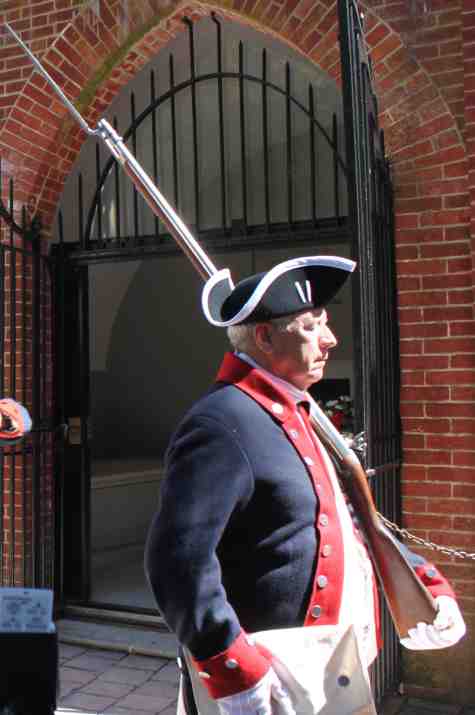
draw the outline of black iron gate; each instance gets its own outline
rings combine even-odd
[[[39,221],[30,219],[24,206],[21,212],[16,211],[13,180],[9,180],[7,202],[0,197],[0,396],[12,397],[25,405],[32,416],[33,429],[29,436],[16,446],[0,449],[0,586],[53,587],[55,556],[55,484],[53,470],[53,454],[55,427],[53,397],[52,302],[52,284],[49,259],[43,254]]]
[[[371,61],[366,50],[362,15],[355,0],[339,0],[340,35],[349,196],[349,225],[353,238],[354,254],[359,265],[354,286],[355,373],[355,396],[357,428],[365,429],[368,437],[367,468],[373,470],[372,487],[379,510],[391,520],[400,523],[401,513],[400,492],[401,436],[399,406],[399,342],[396,295],[392,185],[389,165],[385,156],[383,132],[379,130],[377,101],[372,85]],[[391,687],[399,683],[399,643],[387,609],[382,603],[384,647],[372,674],[377,701]]]
[[[136,154],[139,131],[148,123],[151,136],[147,169],[201,241],[211,251],[287,246],[311,245],[313,253],[320,242],[349,245],[359,265],[354,292],[355,395],[357,428],[367,430],[369,441],[368,466],[375,470],[374,489],[378,509],[396,522],[400,519],[399,467],[400,452],[398,341],[395,290],[392,189],[382,134],[378,128],[376,99],[371,85],[371,72],[357,3],[353,0],[339,0],[346,144],[346,157],[334,115],[328,132],[318,118],[316,92],[309,86],[305,103],[292,96],[292,71],[287,63],[283,85],[269,81],[266,51],[262,53],[260,75],[246,73],[241,45],[235,71],[223,70],[220,22],[215,17],[217,72],[198,73],[195,61],[193,23],[186,21],[189,38],[190,77],[176,84],[173,56],[169,64],[169,89],[157,96],[154,73],[150,73],[150,104],[138,114],[133,93],[130,97],[130,123],[121,133]],[[113,159],[102,156],[100,144],[96,147],[95,193],[87,203],[83,197],[85,182],[79,175],[77,195],[79,242],[62,241],[62,218],[59,225],[58,276],[59,306],[67,307],[58,314],[60,363],[67,364],[69,373],[59,370],[59,401],[61,415],[78,415],[75,438],[71,440],[64,468],[77,476],[63,481],[71,491],[62,495],[70,504],[66,526],[76,538],[76,559],[63,574],[66,578],[65,594],[80,601],[88,598],[89,539],[87,505],[90,476],[89,426],[88,266],[92,263],[164,256],[179,250],[155,217],[146,226],[141,219],[142,199],[128,183]],[[211,226],[203,207],[200,183],[202,157],[197,137],[200,127],[197,98],[200,87],[212,82],[216,86],[216,130],[211,137],[219,165],[215,202],[219,220]],[[270,96],[278,97],[283,109],[282,208],[277,221],[271,209],[272,175],[269,158]],[[194,196],[192,210],[182,212],[183,191],[179,187],[177,162],[176,103],[186,93],[190,107],[191,159],[188,190]],[[377,701],[399,679],[399,647],[387,610],[383,608],[384,651],[372,673]],[[245,87],[255,85],[260,96],[258,113],[262,135],[262,174],[257,185],[252,185],[246,127],[250,114]],[[223,86],[232,85],[236,101],[238,157],[239,172],[233,185],[226,176],[226,121],[223,111]],[[291,129],[298,120],[306,123],[304,156],[308,166],[306,183],[299,180],[297,152]],[[324,167],[323,181],[330,193],[330,213],[319,209],[318,164]],[[263,195],[262,220],[253,220],[248,203],[257,190]],[[162,147],[157,139],[157,123],[160,116],[169,117],[168,144]],[[159,156],[169,151],[169,174],[160,175]],[[239,193],[235,214],[230,211],[232,191]],[[297,194],[306,196],[304,209],[296,210]]]

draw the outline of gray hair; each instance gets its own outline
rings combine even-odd
[[[232,346],[236,351],[247,352],[255,345],[254,334],[254,328],[257,323],[248,323],[229,326],[227,329],[227,336]],[[280,332],[286,332],[293,324],[296,318],[295,314],[282,317],[267,321]]]

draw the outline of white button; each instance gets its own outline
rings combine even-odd
[[[329,556],[332,552],[332,546],[329,544],[325,544],[323,547],[322,551],[322,555],[325,557]]]
[[[290,432],[291,437],[295,439],[298,437],[298,431],[294,429],[291,429]]]
[[[273,403],[272,406],[272,411],[276,414],[282,414],[284,410],[283,406],[281,404],[277,403]]]
[[[326,576],[322,575],[321,575],[317,577],[317,583],[318,587],[322,589],[326,587],[328,584],[328,580]]]
[[[314,605],[311,610],[311,614],[313,618],[319,618],[322,612],[322,610],[321,606],[317,605]]]
[[[312,466],[313,466],[314,462],[310,457],[304,457],[304,461],[305,461],[307,465]]]
[[[229,669],[234,669],[238,668],[238,664],[239,665],[237,660],[230,658],[225,661],[225,666]]]
[[[210,674],[205,671],[200,671],[198,674],[200,678],[204,679],[208,679],[211,677]]]
[[[319,521],[320,525],[325,526],[327,526],[329,522],[328,516],[325,514],[321,514],[319,518]]]

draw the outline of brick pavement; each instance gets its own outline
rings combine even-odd
[[[60,644],[60,696],[58,702],[57,715],[109,714],[114,715],[175,715],[178,689],[178,669],[175,660],[158,657],[131,655],[120,651]],[[379,710],[379,715],[475,715],[475,705],[469,706],[453,705],[407,697],[392,696],[388,698]]]
[[[175,661],[157,657],[130,655],[124,652],[60,644],[60,696],[58,700],[57,714],[92,713],[99,715],[103,713],[118,715],[175,715],[178,689],[178,669]]]

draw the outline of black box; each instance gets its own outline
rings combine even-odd
[[[52,715],[56,708],[59,679],[58,673],[59,665],[57,632],[52,633],[0,633],[0,715]]]

